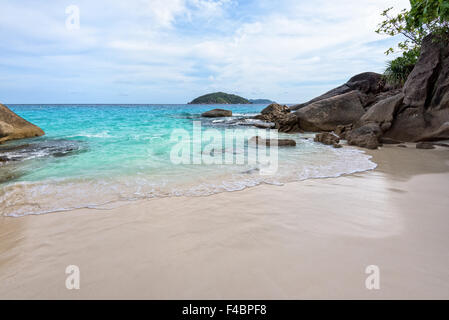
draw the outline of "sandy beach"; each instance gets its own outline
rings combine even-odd
[[[87,209],[18,218],[0,216],[0,299],[7,299],[119,299],[301,299],[316,298],[361,299],[400,298],[449,299],[449,149],[441,147],[434,150],[417,150],[411,143],[408,148],[385,146],[379,150],[369,152],[379,167],[372,171],[336,178],[308,180],[279,186],[264,185],[237,192],[221,193],[213,196],[168,198],[118,204],[106,210]],[[367,290],[365,286],[365,267],[376,264],[380,270],[380,290]],[[67,290],[65,269],[69,265],[79,265],[81,278],[80,290]]]

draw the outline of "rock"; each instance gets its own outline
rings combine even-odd
[[[435,75],[437,74],[440,61],[440,54],[441,50],[440,46],[435,44],[433,36],[427,36],[423,41],[421,49],[421,53],[418,61],[406,81],[404,85],[403,91],[405,95],[404,102],[407,106],[414,108],[423,108],[427,100],[433,86],[433,83],[436,79]]]
[[[407,148],[407,145],[403,144],[398,144],[397,147],[403,148]]]
[[[422,46],[421,54],[415,67],[409,76],[404,86],[404,99],[403,104],[399,109],[390,128],[385,132],[385,136],[391,138],[404,141],[432,141],[449,139],[449,44],[447,40],[443,43],[435,40],[433,35],[429,35],[424,40]]]
[[[385,144],[399,144],[403,141],[401,141],[389,138],[383,137],[382,137],[379,139],[380,143]]]
[[[4,105],[0,104],[0,143],[10,140],[20,139],[25,138],[36,137],[44,135],[44,131],[38,127],[27,121],[16,114]]]
[[[340,142],[340,138],[336,135],[332,133],[326,132],[322,132],[324,133],[319,133],[315,135],[314,141],[328,145],[334,145],[339,143]]]
[[[287,132],[285,133],[299,132],[300,130],[298,124],[298,120],[296,115],[292,114],[287,106],[274,103],[262,110],[261,114],[255,117],[257,119],[272,123],[276,123],[274,128],[279,130],[279,132]]]
[[[208,117],[212,118],[219,117],[231,117],[232,115],[232,111],[228,110],[220,109],[215,109],[208,111],[201,114],[202,117]]]
[[[350,92],[315,102],[304,107],[295,112],[295,114],[299,120],[299,127],[306,131],[332,131],[336,129],[338,125],[349,125],[359,120],[365,111],[360,100],[359,95],[357,91],[350,91]]]
[[[342,148],[343,146],[342,145],[338,143],[334,143],[333,146],[335,148]]]
[[[370,123],[353,130],[346,135],[347,140],[348,144],[370,149],[377,149],[379,146],[379,138],[381,134],[381,130],[378,124]]]
[[[273,145],[277,143],[277,146],[296,146],[296,141],[289,139],[264,139],[258,136],[254,137],[252,137],[249,141],[249,142],[254,143],[258,145],[260,144],[264,144],[267,146],[271,146],[273,143]]]
[[[346,139],[346,134],[352,130],[352,124],[348,125],[338,125],[334,131],[336,135],[337,135],[341,138],[339,139]]]
[[[345,94],[351,91],[355,90],[365,94],[373,94],[378,93],[382,90],[384,83],[383,79],[381,74],[370,72],[366,72],[357,75],[353,77],[346,83],[336,88],[329,91],[324,94],[309,101],[305,103],[295,105],[290,107],[291,110],[294,111],[301,109],[307,106],[318,101],[324,100],[340,95]]]
[[[421,142],[416,144],[416,149],[435,149],[435,146],[431,143],[425,142]]]
[[[274,103],[272,103],[261,111],[262,116],[263,115],[267,115],[271,116],[272,115],[289,113],[290,111],[289,107],[285,106],[287,105],[282,105]]]
[[[383,132],[387,131],[391,126],[394,119],[395,114],[398,109],[402,104],[404,97],[402,93],[396,95],[380,101],[378,102],[368,109],[368,111],[361,117],[360,122],[364,124],[373,122],[379,124]]]

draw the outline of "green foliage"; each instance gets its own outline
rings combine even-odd
[[[386,79],[390,84],[399,85],[403,84],[414,67],[419,57],[422,42],[424,38],[431,33],[435,35],[435,41],[447,40],[449,37],[449,0],[410,0],[411,10],[404,9],[396,16],[391,15],[392,8],[385,9],[381,14],[385,19],[379,26],[376,32],[380,34],[385,34],[391,36],[402,35],[405,39],[398,43],[398,49],[403,55],[387,63],[387,68],[385,72]],[[388,55],[395,52],[395,48],[389,48],[385,53]]]
[[[448,28],[449,14],[449,0],[410,0],[411,8],[408,18],[407,22],[409,26],[417,28],[424,26],[428,26],[429,29],[438,28],[438,29],[442,27]]]
[[[376,33],[394,36],[401,34],[406,39],[398,43],[398,47],[399,51],[405,52],[419,48],[424,37],[431,33],[448,36],[449,32],[449,0],[410,0],[411,7],[410,11],[404,9],[396,16],[391,15],[392,8],[385,9],[381,14],[385,19],[379,26]],[[387,55],[395,52],[394,48],[389,48],[386,52]]]
[[[393,85],[403,85],[414,67],[419,57],[420,52],[419,47],[405,52],[404,51],[403,55],[391,61],[387,61],[387,68],[384,74],[387,82]]]
[[[217,92],[215,93],[207,94],[197,98],[193,100],[190,104],[250,104],[251,102],[246,99],[236,95],[223,93],[224,92]]]

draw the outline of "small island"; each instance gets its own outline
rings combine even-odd
[[[249,101],[253,104],[272,104],[277,102],[267,99],[249,99]]]
[[[212,93],[201,96],[195,99],[188,104],[250,104],[252,103],[248,100],[242,97],[233,94],[229,94],[221,92],[215,92],[217,93]]]

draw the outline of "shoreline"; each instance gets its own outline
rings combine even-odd
[[[64,299],[81,298],[222,299],[379,298],[449,298],[449,257],[446,248],[449,243],[449,218],[445,212],[449,204],[447,193],[449,182],[449,150],[439,146],[436,150],[422,150],[385,146],[381,150],[365,151],[378,166],[374,170],[331,178],[321,178],[287,183],[282,186],[261,185],[235,192],[224,192],[208,196],[164,198],[140,200],[107,210],[83,209],[40,215],[32,215],[16,218],[0,217],[0,297],[4,299],[22,298],[41,299],[53,298]],[[369,291],[364,286],[365,266],[378,264],[381,271],[381,290]],[[81,274],[81,289],[68,291],[65,287],[65,267],[72,264],[79,265]]]

